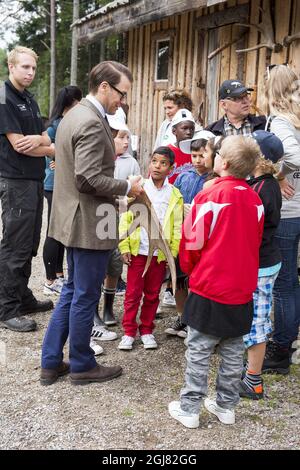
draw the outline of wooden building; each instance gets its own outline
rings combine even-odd
[[[217,91],[220,83],[225,79],[232,78],[243,80],[246,85],[254,88],[253,101],[258,113],[262,107],[264,84],[267,66],[286,63],[300,73],[300,33],[300,0],[230,0],[226,1],[206,0],[115,0],[99,10],[79,20],[73,25],[77,31],[79,44],[94,43],[117,33],[125,37],[126,62],[134,77],[134,82],[128,103],[130,107],[129,126],[133,133],[139,135],[139,159],[144,168],[151,152],[157,131],[164,118],[162,98],[166,90],[184,88],[191,94],[195,106],[194,115],[204,125],[218,118],[220,114]],[[235,51],[254,47],[261,46],[249,52],[237,52]]]

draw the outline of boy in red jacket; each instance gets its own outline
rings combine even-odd
[[[221,361],[216,384],[217,395],[216,401],[206,398],[204,404],[208,411],[214,414],[223,424],[234,424],[235,420],[234,408],[239,401],[239,385],[243,364],[243,335],[250,331],[253,315],[253,293],[256,289],[259,263],[259,249],[262,237],[264,218],[263,206],[259,197],[246,183],[245,178],[252,172],[260,155],[260,150],[255,140],[242,136],[230,136],[225,139],[215,160],[214,171],[221,177],[216,179],[213,185],[196,196],[190,213],[184,222],[179,254],[181,269],[189,275],[190,292],[185,305],[183,320],[188,326],[187,366],[185,376],[185,385],[181,392],[180,401],[174,401],[169,404],[169,411],[172,417],[187,427],[194,428],[199,426],[199,412],[202,400],[207,394],[207,379],[210,356],[218,344]]]

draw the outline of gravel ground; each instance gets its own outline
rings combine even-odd
[[[286,377],[272,375],[265,377],[266,399],[256,402],[242,400],[236,411],[236,425],[227,427],[203,410],[198,430],[189,430],[170,418],[166,407],[170,401],[178,398],[182,384],[185,365],[185,346],[180,338],[166,337],[164,329],[174,315],[174,311],[168,310],[157,323],[156,336],[160,347],[155,351],[145,351],[138,340],[132,353],[117,350],[118,341],[102,343],[105,353],[97,360],[105,365],[120,364],[124,369],[123,375],[118,379],[102,384],[92,384],[84,386],[72,386],[66,376],[52,386],[42,387],[39,383],[39,366],[42,340],[51,312],[34,315],[39,329],[32,333],[16,333],[0,329],[0,449],[142,449],[153,450],[240,449],[300,449],[300,366],[292,366],[290,375]],[[45,277],[40,250],[38,257],[34,260],[31,287],[38,298],[43,298],[41,285]],[[218,360],[218,356],[213,356],[209,387],[212,395]],[[116,304],[116,312],[121,318],[123,297],[118,297]],[[116,332],[122,334],[118,325]]]

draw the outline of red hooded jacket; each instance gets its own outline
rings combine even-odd
[[[183,225],[179,256],[181,269],[189,275],[189,287],[192,292],[217,302],[227,304],[245,304],[252,300],[252,296],[257,286],[259,262],[259,248],[261,243],[264,223],[264,212],[262,203],[259,197],[248,185],[245,180],[229,176],[216,179],[214,184],[209,188],[202,191],[195,197],[193,206]]]

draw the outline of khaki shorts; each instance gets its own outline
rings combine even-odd
[[[120,251],[118,249],[114,249],[110,255],[107,268],[107,275],[118,278],[121,276],[123,268],[123,264]]]

